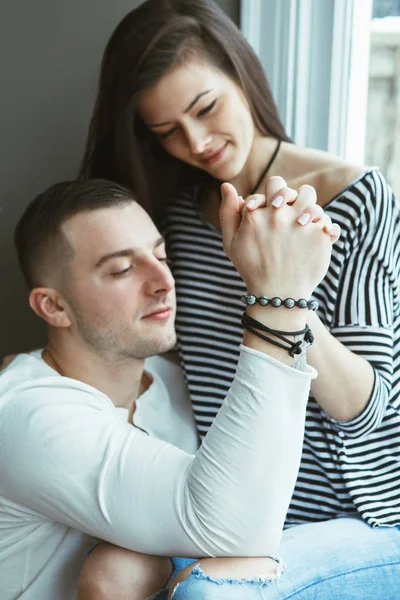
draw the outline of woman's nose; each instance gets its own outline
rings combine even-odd
[[[192,154],[197,155],[203,154],[210,145],[212,140],[212,136],[209,132],[207,128],[202,125],[198,124],[188,129],[186,133],[188,144]]]

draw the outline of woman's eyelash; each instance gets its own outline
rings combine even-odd
[[[166,132],[157,135],[161,139],[165,139],[173,133],[176,129],[177,128],[174,128]]]
[[[215,106],[217,102],[217,99],[216,99],[203,109],[198,112],[197,116],[200,117],[204,116],[206,114],[212,110]],[[175,132],[177,128],[176,127],[166,132],[158,134],[159,139],[164,139],[168,138],[171,134]]]
[[[213,109],[216,104],[217,100],[216,99],[203,109],[199,111],[198,116],[202,116],[209,112]]]

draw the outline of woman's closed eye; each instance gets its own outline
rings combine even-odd
[[[172,129],[162,133],[157,134],[158,138],[161,139],[165,139],[167,138],[173,133],[177,130],[177,127],[172,128]]]
[[[197,114],[198,117],[201,117],[210,112],[216,106],[217,100],[216,98],[214,101],[213,101],[207,106],[199,111]]]
[[[202,109],[196,114],[197,118],[201,118],[209,113],[213,110],[217,103],[217,99],[215,99],[208,105]],[[158,137],[163,140],[167,138],[173,134],[173,133],[179,128],[175,127],[165,132],[158,134]]]

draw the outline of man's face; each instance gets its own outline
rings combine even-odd
[[[164,242],[150,217],[135,201],[125,205],[79,213],[63,224],[62,231],[73,249],[74,255],[70,265],[70,278],[66,287],[69,310],[73,330],[84,345],[112,363],[132,359],[141,359],[171,349],[175,343],[174,319],[175,315],[175,299],[174,280],[167,264]]]

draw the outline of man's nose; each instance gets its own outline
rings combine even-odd
[[[168,266],[161,262],[157,262],[152,271],[147,281],[147,290],[150,295],[164,295],[171,291],[174,287],[175,282],[171,272]]]

